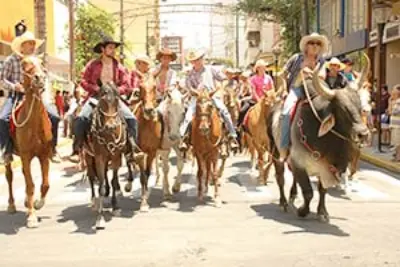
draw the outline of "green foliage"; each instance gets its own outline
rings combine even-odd
[[[249,15],[261,20],[275,21],[280,24],[283,29],[282,38],[284,42],[284,56],[291,55],[299,50],[299,44],[301,37],[301,31],[302,1],[296,0],[241,0],[238,4],[238,8]],[[310,18],[314,18],[314,5],[310,3],[309,5],[310,13]]]
[[[208,62],[213,62],[213,63],[225,65],[229,67],[233,67],[234,65],[234,64],[233,60],[232,60],[228,58],[207,58]]]
[[[74,32],[75,38],[75,52],[76,62],[75,60],[76,77],[80,77],[80,74],[86,64],[92,59],[93,59],[99,56],[93,52],[93,47],[102,40],[101,33],[113,37],[115,33],[116,23],[116,19],[110,14],[98,8],[88,5],[81,4],[77,6],[76,12],[77,16],[76,19]],[[69,46],[69,38],[65,39],[67,46]]]

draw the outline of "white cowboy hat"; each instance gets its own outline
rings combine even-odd
[[[198,59],[204,57],[205,53],[205,51],[199,50],[192,50],[188,52],[187,56],[186,56],[188,61],[193,61]]]
[[[255,64],[254,68],[253,69],[254,72],[256,72],[257,68],[261,67],[265,67],[269,64],[262,59],[259,59]]]
[[[20,56],[22,56],[21,50],[21,46],[24,42],[33,41],[35,42],[35,50],[39,48],[43,43],[45,41],[37,39],[36,39],[33,33],[28,31],[25,32],[25,33],[20,36],[17,37],[12,41],[11,46],[12,51]]]
[[[325,63],[326,66],[324,67],[328,68],[332,65],[337,65],[340,67],[340,71],[341,70],[345,69],[346,65],[339,60],[338,58],[334,57],[329,60],[329,61]]]
[[[135,60],[135,64],[138,60],[139,61],[149,64],[147,65],[152,65],[153,62],[152,61],[148,56],[143,54],[144,55],[138,55]]]
[[[319,41],[321,44],[321,54],[324,54],[328,52],[329,41],[328,40],[326,36],[318,34],[319,33],[312,33],[312,34],[302,37],[301,41],[299,46],[301,51],[304,52],[306,49],[307,44],[311,41]]]
[[[247,71],[242,72],[240,76],[245,78],[249,78],[251,76],[252,72],[249,70],[245,70]]]

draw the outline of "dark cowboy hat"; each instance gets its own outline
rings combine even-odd
[[[160,58],[165,55],[165,56],[169,56],[171,57],[171,61],[175,61],[177,58],[177,57],[176,53],[171,50],[167,48],[163,48],[157,53],[156,57],[156,60],[160,61]]]
[[[113,44],[117,47],[118,47],[122,44],[120,42],[114,41],[111,37],[103,35],[102,36],[102,41],[96,44],[96,45],[93,49],[94,52],[97,53],[102,53],[102,52],[101,48],[107,46],[109,44]]]

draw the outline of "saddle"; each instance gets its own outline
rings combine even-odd
[[[44,132],[45,140],[48,141],[52,141],[51,122],[45,109],[43,109],[42,119],[43,121],[43,125],[45,130]],[[13,137],[15,137],[16,129],[17,127],[15,121],[13,120],[13,116],[10,116],[10,123],[9,121],[10,129],[10,135]],[[18,118],[18,116],[20,112],[24,106],[25,105],[25,101],[21,101],[21,102],[17,107],[14,112],[15,112],[15,118]],[[38,114],[32,114],[32,116],[38,116]]]

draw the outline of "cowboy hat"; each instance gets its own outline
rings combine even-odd
[[[249,78],[252,74],[253,73],[249,70],[247,70],[243,72],[240,74],[240,77]]]
[[[164,56],[169,56],[171,57],[171,61],[175,61],[177,58],[177,57],[176,53],[171,50],[167,48],[163,48],[157,53],[156,58],[156,60],[160,61],[161,57]]]
[[[187,55],[187,60],[190,61],[194,61],[200,58],[204,57],[205,53],[205,51],[199,50],[191,50]]]
[[[343,64],[350,66],[354,64],[353,60],[349,58],[344,58],[342,61]]]
[[[332,58],[327,62],[326,61],[326,66],[324,67],[328,68],[332,65],[338,65],[341,71],[342,70],[347,66],[341,62],[338,58],[334,57]]]
[[[224,69],[224,73],[237,74],[243,73],[242,72],[242,71],[238,69],[234,68],[231,68],[229,67]]]
[[[111,37],[103,35],[102,36],[102,41],[97,43],[93,49],[94,52],[97,53],[102,53],[102,52],[101,48],[107,46],[109,44],[113,44],[117,47],[118,47],[122,44],[120,42],[114,41]]]
[[[141,54],[142,55],[138,55],[135,60],[135,64],[138,61],[146,63],[149,65],[152,65],[152,61],[147,55]]]
[[[24,42],[33,41],[35,42],[35,49],[39,48],[43,43],[44,41],[35,38],[33,33],[28,31],[25,32],[25,33],[17,37],[12,41],[11,46],[12,51],[20,56],[22,56],[21,49],[21,47]]]
[[[257,68],[261,67],[265,67],[269,64],[262,59],[258,59],[253,68],[253,71],[256,72],[257,70]]]
[[[317,33],[312,33],[312,34],[304,36],[302,38],[299,46],[301,51],[304,52],[306,49],[307,44],[311,41],[319,41],[321,44],[321,54],[324,54],[328,52],[329,41],[328,40],[324,35],[321,35]]]

